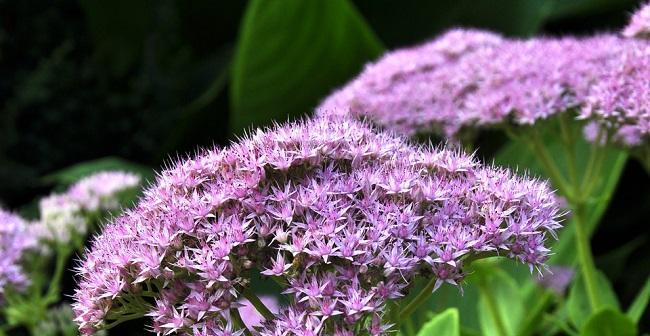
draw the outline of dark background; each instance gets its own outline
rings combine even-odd
[[[314,67],[285,69],[283,50],[290,50],[298,37],[277,38],[277,72],[301,73],[303,80],[275,98],[290,105],[254,104],[255,94],[233,103],[232,76],[242,18],[248,5],[247,1],[118,0],[114,1],[68,0],[0,0],[0,203],[12,208],[21,208],[53,187],[42,177],[75,163],[111,156],[118,157],[156,169],[203,146],[224,145],[242,131],[242,124],[233,120],[254,120],[256,125],[266,124],[272,119],[284,120],[306,114],[328,93],[354,76],[363,64],[381,53],[380,48],[361,51],[356,48],[342,49]],[[640,5],[637,1],[616,0],[570,1],[515,0],[511,1],[385,1],[359,0],[352,3],[386,50],[422,42],[451,27],[466,26],[486,28],[511,36],[586,34],[602,31],[615,31],[624,26],[630,13]],[[650,212],[649,177],[637,162],[629,160],[611,204],[594,238],[594,251],[600,266],[613,282],[625,308],[650,271],[650,250],[647,243]],[[306,14],[295,19],[295,31],[336,29],[336,22],[313,20]],[[488,159],[503,140],[497,136],[483,136],[479,142],[480,154]],[[311,48],[324,47],[308,39],[301,45],[306,58]],[[257,80],[255,72],[242,80]],[[274,82],[260,91],[273,90]],[[288,19],[280,12],[276,20]],[[351,59],[344,68],[341,59]]]

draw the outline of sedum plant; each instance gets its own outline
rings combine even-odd
[[[160,173],[156,184],[147,190],[137,206],[111,222],[93,242],[78,268],[80,282],[73,307],[82,333],[90,334],[132,319],[148,317],[151,330],[161,335],[387,335],[399,330],[400,322],[416,311],[429,295],[443,283],[460,285],[472,260],[498,255],[519,261],[541,271],[550,253],[545,243],[560,226],[558,200],[545,182],[512,174],[509,170],[483,165],[461,151],[418,146],[345,117],[325,117],[257,131],[226,148],[207,150]],[[258,275],[276,282],[286,302],[275,314],[257,296],[251,283]],[[261,326],[247,327],[238,311],[245,297],[265,319]],[[423,278],[427,285],[416,289],[413,282]],[[413,299],[403,299],[411,291],[418,291]]]

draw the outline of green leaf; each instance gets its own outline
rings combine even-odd
[[[272,1],[254,0],[249,3],[242,22],[231,75],[231,94],[232,114],[230,119],[231,131],[238,133],[247,128],[267,124],[274,120],[282,121],[288,118],[295,118],[310,112],[327,94],[357,73],[363,64],[379,56],[384,48],[353,6],[346,0],[320,0],[306,1],[300,0]]]
[[[427,336],[431,335],[442,336],[460,336],[459,311],[455,308],[450,308],[436,315],[428,322],[423,326],[417,334],[417,336]]]
[[[631,305],[628,310],[626,314],[634,323],[638,323],[643,313],[647,307],[650,299],[650,276],[646,281],[643,287],[639,292]]]
[[[80,0],[81,6],[84,10],[89,31],[92,35],[95,48],[95,58],[99,65],[98,69],[106,69],[110,75],[118,77],[125,74],[141,54],[146,35],[153,18],[153,0],[122,0],[104,1]]]
[[[580,334],[582,336],[632,336],[637,335],[636,325],[628,317],[616,310],[610,308],[606,308],[590,316]]]
[[[69,185],[79,180],[84,177],[100,171],[118,170],[130,172],[139,174],[142,177],[143,181],[153,179],[154,173],[151,168],[138,164],[126,161],[116,157],[106,157],[100,159],[79,163],[55,172],[43,177],[43,181],[46,183],[54,183],[63,186]]]
[[[493,335],[498,336],[515,335],[525,317],[524,310],[524,301],[519,288],[515,280],[507,273],[499,268],[487,265],[489,261],[481,261],[477,268],[480,293],[480,298],[478,304],[478,311],[480,324],[483,335]]]
[[[574,280],[570,290],[569,296],[567,302],[567,307],[570,319],[574,325],[580,329],[582,328],[593,313],[582,277],[579,274]],[[618,300],[609,281],[602,272],[597,272],[597,289],[602,301],[603,306],[618,310],[620,307]]]

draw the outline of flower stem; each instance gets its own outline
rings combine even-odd
[[[524,321],[523,326],[518,334],[520,336],[525,336],[532,335],[536,329],[539,325],[540,320],[543,316],[553,297],[553,293],[546,289],[539,300],[536,300],[537,303]]]
[[[46,306],[59,300],[59,290],[61,279],[65,269],[66,262],[70,253],[68,248],[64,247],[61,247],[57,249],[54,273],[50,282],[45,298]]]
[[[555,187],[557,187],[560,193],[566,196],[568,201],[572,201],[575,196],[568,187],[568,184],[546,149],[536,130],[532,129],[532,137],[531,146],[536,155],[549,175]]]
[[[243,290],[243,295],[255,308],[264,318],[268,321],[275,319],[275,314],[265,306],[263,302],[253,293],[249,289]]]
[[[587,292],[592,311],[596,311],[600,306],[597,284],[596,271],[595,265],[591,251],[589,237],[587,231],[584,215],[584,204],[580,203],[575,205],[574,217],[575,235],[579,261],[583,279]]]
[[[401,319],[405,319],[409,318],[412,313],[422,304],[429,298],[432,293],[436,283],[438,279],[433,276],[425,286],[409,304],[400,312],[399,317]]]
[[[509,335],[504,322],[498,309],[497,303],[490,290],[486,285],[485,281],[481,276],[478,282],[479,288],[481,293],[485,299],[487,306],[489,312],[495,324],[496,330],[498,335],[503,336]]]
[[[252,334],[250,331],[244,323],[242,319],[238,309],[234,308],[235,309],[230,309],[230,311],[231,317],[234,323],[237,327],[242,328],[244,335],[248,336],[252,336]]]

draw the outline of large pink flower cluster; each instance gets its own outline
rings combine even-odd
[[[250,290],[250,278],[255,269],[281,283],[290,304],[251,332],[256,335],[386,335],[388,326],[382,320],[388,300],[400,298],[408,291],[415,276],[437,279],[437,283],[459,284],[467,259],[497,254],[518,260],[539,268],[549,256],[544,241],[559,227],[557,203],[547,183],[515,176],[506,170],[479,165],[474,159],[456,151],[416,147],[399,138],[375,130],[357,121],[332,116],[259,131],[224,149],[208,150],[161,173],[155,186],[151,187],[137,206],[109,224],[95,240],[78,269],[80,281],[75,297],[76,320],[85,335],[119,321],[146,315],[151,318],[151,329],[159,334],[210,335],[239,335],[243,331],[236,314],[242,294]]]
[[[601,123],[612,129],[615,138],[628,145],[636,145],[650,133],[648,126],[647,71],[648,42],[604,34],[585,38],[537,38],[525,40],[498,38],[487,39],[488,33],[477,31],[452,31],[425,45],[390,53],[375,63],[367,66],[359,76],[325,100],[317,110],[318,114],[347,114],[368,119],[377,124],[407,135],[433,132],[452,137],[462,130],[508,123],[527,125],[573,108],[589,110],[581,111],[582,117],[589,117],[601,122],[606,118],[610,123]],[[473,48],[462,47],[451,57],[442,49],[434,49],[431,45],[473,45]],[[638,141],[630,142],[630,126],[635,129]],[[616,123],[611,122],[612,109],[616,110],[617,117]],[[632,97],[638,100],[631,106]]]

